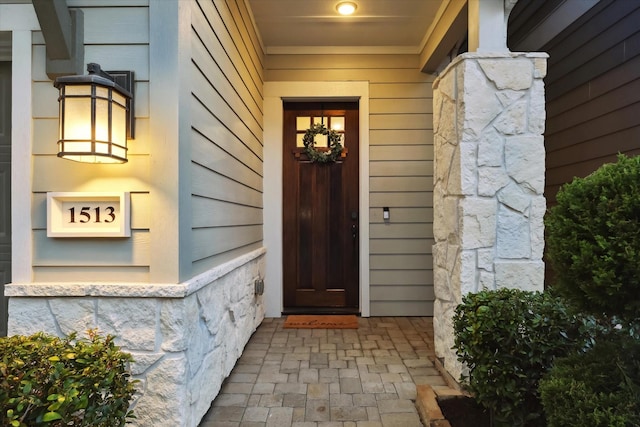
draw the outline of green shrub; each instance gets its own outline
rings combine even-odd
[[[540,383],[541,396],[549,427],[632,427],[640,425],[640,341],[627,336],[597,341],[595,346],[585,353],[576,354],[559,360]]]
[[[29,336],[15,336],[0,338],[0,425],[16,427],[48,426],[52,427],[67,426],[80,426],[105,427],[124,426],[127,418],[132,416],[129,407],[134,391],[134,385],[130,378],[128,367],[132,359],[130,355],[122,352],[114,344],[112,336],[102,337],[90,330],[88,339],[78,339],[74,333],[66,338],[59,338],[39,333]]]
[[[586,312],[598,315],[619,316],[629,319],[636,317],[640,311],[640,157],[629,158],[621,155],[616,163],[604,165],[586,178],[577,178],[562,187],[557,196],[558,204],[551,209],[545,220],[547,233],[547,257],[554,270],[555,277],[554,288]]]
[[[463,297],[463,302],[456,309],[454,317],[455,347],[457,356],[469,369],[468,377],[462,378],[462,382],[480,404],[490,410],[497,425],[512,426],[544,426],[544,416],[538,393],[538,382],[549,369],[554,359],[564,355],[583,344],[579,337],[580,322],[578,318],[569,312],[562,301],[547,293],[529,292],[512,289],[501,289],[496,291],[484,291]]]

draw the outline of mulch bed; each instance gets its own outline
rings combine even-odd
[[[437,402],[446,420],[450,423],[451,427],[490,427],[490,417],[488,411],[478,405],[472,397],[464,396],[437,396]]]

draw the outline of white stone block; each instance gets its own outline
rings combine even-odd
[[[545,129],[546,108],[544,92],[544,82],[541,80],[534,81],[530,95],[529,106],[528,131],[534,134],[541,135],[544,133]]]
[[[195,297],[190,296],[185,299],[169,299],[160,303],[160,321],[161,347],[164,351],[173,352],[178,352],[185,351],[188,347],[188,338],[186,334],[192,324],[194,324],[194,320],[189,315],[189,310],[186,305],[195,305],[195,309],[197,314],[197,304],[189,303],[188,301],[195,301]]]
[[[469,197],[460,201],[458,214],[461,245],[463,249],[473,249],[491,246],[495,245],[496,233],[497,200],[493,199],[473,198]]]
[[[454,197],[447,197],[443,199],[434,200],[434,206],[438,204],[438,209],[434,209],[434,225],[433,227],[434,237],[436,241],[446,241],[451,234],[457,234],[457,224],[458,226],[457,210],[458,198]]]
[[[498,209],[497,240],[497,257],[507,259],[528,259],[531,255],[531,245],[529,221],[527,217],[517,212],[511,210],[503,206]]]
[[[449,276],[450,272],[443,268],[438,266],[434,266],[434,292],[440,300],[445,301],[454,301],[454,296],[451,287],[450,278]]]
[[[502,112],[502,107],[495,93],[495,89],[494,85],[488,82],[483,72],[475,61],[466,61],[465,63],[463,87],[464,91],[463,97],[464,101],[463,108],[460,104],[458,109],[459,115],[458,119],[463,127],[463,132],[462,136],[463,140],[469,141],[478,140],[487,126]]]
[[[140,350],[155,351],[156,335],[157,300],[140,298],[103,298],[98,300],[97,309],[97,321],[98,327],[102,332],[115,335],[117,344],[125,347],[130,350]]]
[[[485,271],[479,271],[479,286],[478,291],[485,290],[496,290],[495,279],[495,274]]]
[[[510,208],[521,213],[526,214],[526,212],[530,207],[532,196],[524,191],[520,186],[512,182],[510,184],[501,190],[498,194],[498,199],[501,203]]]
[[[219,323],[226,314],[228,309],[228,299],[225,294],[225,291],[221,283],[216,282],[197,293],[198,303],[199,301],[200,306],[207,308],[202,313],[205,323],[209,331],[212,335],[216,335],[218,333]]]
[[[176,357],[166,357],[155,365],[154,369],[146,375],[146,387],[144,395],[133,409],[137,418],[133,425],[142,427],[155,426],[187,426],[186,422],[188,405],[186,384],[187,372],[187,362],[185,357],[183,355]]]
[[[501,90],[496,93],[496,95],[504,109],[514,104],[517,101],[523,98],[528,91],[518,91],[506,89],[505,90]]]
[[[477,144],[474,142],[463,142],[459,144],[459,151],[460,173],[461,178],[460,183],[460,191],[462,195],[473,196],[477,195],[478,180],[477,171]],[[453,173],[453,167],[451,172]]]
[[[542,136],[513,136],[506,138],[505,145],[505,162],[508,174],[517,182],[536,194],[543,195],[544,188],[545,166],[545,151]]]
[[[61,331],[64,335],[68,335],[73,332],[77,332],[81,336],[86,336],[86,331],[90,329],[96,328],[95,315],[96,303],[92,298],[88,299],[84,298],[53,298],[48,301],[52,312],[59,326]]]
[[[8,319],[8,335],[29,335],[41,331],[51,334],[56,334],[57,329],[54,317],[49,308],[46,298],[32,298],[11,297],[8,303],[8,310],[9,314]]]
[[[509,184],[511,180],[503,166],[498,167],[480,167],[478,170],[478,195],[481,196],[494,197],[496,193]]]
[[[528,291],[543,291],[544,287],[544,262],[540,261],[514,261],[496,260],[495,264],[495,280],[497,288],[513,288]]]
[[[478,144],[478,155],[477,164],[480,166],[492,166],[494,167],[503,166],[504,158],[504,139],[494,128],[490,128],[482,134]]]
[[[542,79],[546,77],[547,71],[547,58],[534,58],[534,77],[537,79]]]
[[[469,293],[474,293],[478,291],[477,263],[476,264],[477,256],[475,250],[462,250],[459,259],[460,282],[459,291],[457,294],[461,297]],[[454,289],[455,294],[456,289]]]
[[[493,272],[494,270],[493,264],[496,256],[495,254],[496,252],[494,247],[489,248],[481,248],[476,250],[477,256],[477,260],[478,268],[484,270],[488,272]]]
[[[478,59],[478,63],[489,80],[493,82],[498,89],[524,90],[529,88],[533,81],[533,65],[530,59],[523,58],[498,58],[494,59]]]
[[[542,259],[545,245],[544,234],[544,216],[546,212],[546,199],[542,196],[537,196],[532,199],[530,214],[531,240],[531,245],[532,251],[531,258],[535,260]]]
[[[131,365],[131,369],[132,375],[138,376],[143,374],[152,366],[159,360],[164,356],[164,353],[147,353],[131,351],[126,351],[131,354],[134,360],[134,361]]]
[[[522,100],[512,104],[504,110],[494,122],[494,127],[500,132],[505,135],[515,135],[527,132],[528,120],[528,104],[526,100]]]

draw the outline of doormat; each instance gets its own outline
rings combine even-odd
[[[291,329],[358,329],[358,318],[354,315],[288,315],[283,327]]]

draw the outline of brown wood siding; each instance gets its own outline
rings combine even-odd
[[[547,114],[545,141],[547,154],[546,195],[549,205],[553,205],[558,190],[562,184],[569,182],[575,177],[584,177],[604,163],[614,161],[617,153],[640,154],[640,24],[640,1],[618,0],[603,0],[556,37],[541,50],[549,52],[548,73],[546,80]]]

